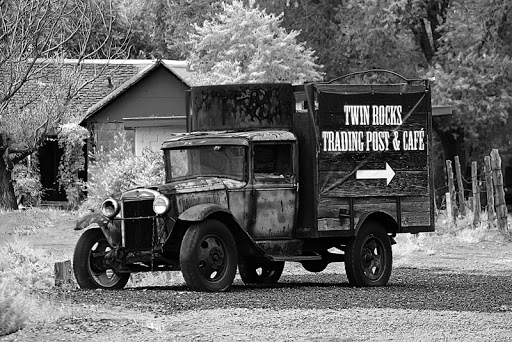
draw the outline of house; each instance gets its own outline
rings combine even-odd
[[[162,143],[173,133],[186,131],[185,95],[191,84],[192,74],[189,70],[185,61],[160,60],[88,60],[83,63],[82,72],[92,81],[79,92],[71,104],[71,109],[84,114],[81,124],[91,132],[91,137],[88,141],[85,150],[87,169],[88,155],[93,149],[108,150],[112,147],[116,136],[120,131],[124,131],[128,139],[133,141],[134,152],[139,156],[144,148],[159,149]],[[45,143],[38,151],[40,161],[41,183],[47,190],[44,200],[53,201],[62,201],[66,198],[64,193],[58,189],[57,177],[59,164],[62,153],[55,136],[49,136]],[[73,60],[66,60],[65,63],[77,63]],[[81,176],[86,179],[86,171]],[[102,72],[97,77],[98,69]]]
[[[117,131],[125,130],[129,139],[134,141],[134,153],[139,156],[144,148],[159,149],[161,145],[172,133],[185,132],[187,128],[186,124],[185,95],[190,86],[190,79],[192,75],[188,70],[186,62],[162,60],[153,62],[126,81],[109,94],[87,109],[81,124],[86,127],[92,134],[88,148],[89,152],[93,148],[107,150],[112,146]]]

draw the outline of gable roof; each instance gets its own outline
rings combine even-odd
[[[164,60],[156,60],[152,61],[146,61],[146,66],[136,74],[124,82],[107,95],[92,105],[86,110],[85,115],[81,122],[82,123],[103,108],[122,94],[160,66],[163,66],[179,79],[183,83],[188,87],[191,87],[193,73],[188,69],[188,65],[186,61]]]
[[[116,60],[94,59],[92,60],[85,60],[81,62],[80,73],[84,80],[89,80],[88,84],[82,88],[71,102],[70,106],[78,113],[86,114],[87,109],[109,94],[112,90],[144,69],[152,60]],[[77,60],[70,59],[66,59],[63,64],[71,66],[77,63]]]

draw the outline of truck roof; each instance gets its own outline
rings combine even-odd
[[[250,131],[206,131],[186,133],[176,133],[174,136],[163,143],[162,149],[184,146],[197,145],[213,145],[217,144],[228,145],[247,145],[252,141],[264,142],[265,141],[295,141],[296,139],[295,135],[289,131],[285,130],[252,130]]]

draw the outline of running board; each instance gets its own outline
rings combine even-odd
[[[321,255],[305,256],[278,256],[268,255],[269,258],[273,261],[285,261],[294,262],[309,261],[313,261],[322,260],[323,259]]]

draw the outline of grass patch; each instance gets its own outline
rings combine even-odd
[[[16,283],[11,280],[2,280],[0,283],[0,336],[7,335],[17,331],[25,327],[37,311],[39,306],[33,298],[29,296]]]
[[[3,257],[0,261],[0,336],[9,334],[18,331],[34,320],[34,317],[41,317],[41,305],[32,293],[34,289],[51,288],[53,280],[51,270],[51,260],[43,253],[30,247],[27,242],[17,239],[7,242],[0,246],[0,253]]]
[[[47,251],[33,247],[33,242],[45,239],[49,230],[55,228],[55,223],[62,218],[62,211],[51,209],[30,208],[24,211],[0,211],[0,256],[0,336],[11,334],[34,322],[50,320],[55,307],[38,297],[38,290],[51,289],[54,285],[53,265],[57,261],[62,259],[62,252],[56,251]]]

